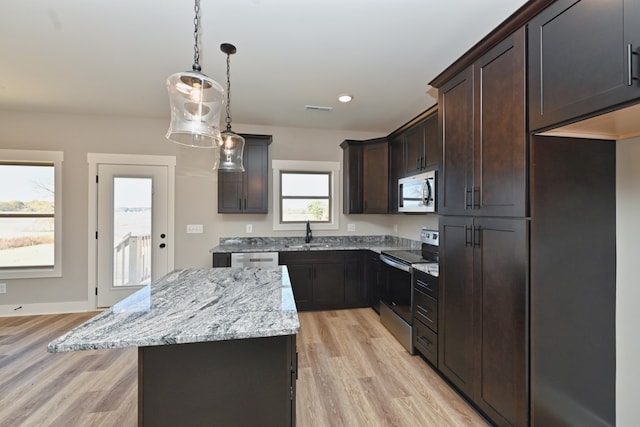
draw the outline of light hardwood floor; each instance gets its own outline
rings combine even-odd
[[[301,427],[366,426],[486,426],[485,422],[458,396],[433,371],[420,357],[409,355],[379,323],[378,316],[370,309],[349,310],[300,313],[301,331],[298,336],[299,376],[297,383],[297,425]],[[123,349],[51,354],[46,352],[47,343],[91,317],[94,313],[0,318],[0,426],[135,426],[137,422],[137,349]]]

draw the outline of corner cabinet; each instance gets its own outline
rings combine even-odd
[[[527,381],[528,376],[527,315],[526,305],[528,290],[528,221],[523,219],[509,219],[458,217],[440,217],[441,258],[439,304],[438,369],[499,426],[527,426],[528,406]]]
[[[268,175],[269,171],[268,154],[268,148],[273,138],[269,135],[244,135],[245,141],[243,160],[245,172],[230,172],[218,171],[218,213],[268,213]]]
[[[445,83],[439,90],[439,106],[440,134],[443,146],[442,162],[438,179],[438,212],[442,215],[507,216],[526,216],[526,146],[526,122],[525,29],[521,28],[486,53],[465,70]]]
[[[531,130],[540,130],[588,117],[640,98],[640,3],[636,0],[558,0],[529,22],[529,124]]]
[[[370,213],[381,214],[388,213],[389,200],[388,196],[389,152],[389,144],[386,138],[362,141],[346,140],[339,146],[343,149],[344,180],[343,185],[343,214]]]

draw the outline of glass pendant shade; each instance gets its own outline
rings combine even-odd
[[[173,142],[191,147],[212,148],[220,146],[222,142],[220,128],[220,122],[224,97],[224,90],[222,86],[205,75],[197,71],[185,71],[168,76],[167,86],[170,103],[171,115],[170,125],[166,135],[167,139]]]
[[[220,148],[220,161],[218,166],[219,170],[234,172],[244,172],[245,170],[243,166],[243,156],[245,141],[243,137],[229,130],[221,132],[222,144]]]

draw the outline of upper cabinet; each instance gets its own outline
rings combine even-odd
[[[526,216],[526,119],[525,40],[525,31],[522,27],[491,49],[471,65],[442,85],[439,90],[439,115],[443,155],[438,178],[438,209],[440,214],[458,214],[482,216],[502,216],[519,217]]]
[[[422,121],[408,129],[402,134],[404,141],[404,152],[405,156],[404,163],[404,175],[406,176],[415,174],[427,169],[433,169],[437,168],[440,160],[440,146],[438,138],[438,129],[437,114],[432,114]]]
[[[243,163],[246,172],[218,172],[218,213],[268,213],[268,173],[269,169],[268,158],[268,147],[272,140],[271,135],[242,135],[245,139]]]
[[[345,140],[341,145],[343,149],[344,176],[343,189],[343,214],[368,213],[388,213],[389,157],[389,145],[386,137],[372,140],[362,141]]]
[[[529,24],[529,123],[531,130],[547,129],[556,125],[585,118],[600,112],[604,112],[640,98],[640,3],[636,0],[558,0],[531,20]]]

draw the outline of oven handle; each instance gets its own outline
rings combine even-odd
[[[380,256],[380,260],[386,264],[392,267],[402,270],[406,272],[411,272],[411,267],[408,265],[404,265],[406,264],[399,263],[381,254]]]

